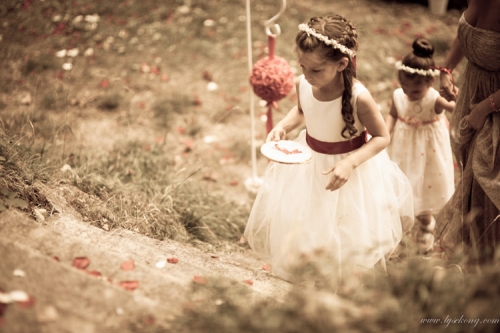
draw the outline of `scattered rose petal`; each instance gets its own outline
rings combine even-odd
[[[92,23],[96,23],[100,21],[100,16],[98,14],[94,14],[92,15],[86,15],[84,19],[87,22]]]
[[[168,258],[167,261],[169,263],[174,264],[178,263],[179,259],[178,261],[178,258],[172,257],[173,258]]]
[[[251,286],[254,284],[253,280],[249,279],[245,280],[242,282],[244,283]]]
[[[208,283],[208,279],[206,277],[200,276],[195,276],[194,275],[193,280],[196,284],[206,285]]]
[[[133,260],[129,260],[124,262],[123,262],[120,267],[122,270],[127,271],[134,270],[135,266],[135,264]]]
[[[73,261],[72,266],[78,269],[80,269],[85,270],[90,264],[90,260],[86,257],[75,257]]]
[[[62,66],[63,69],[67,71],[71,70],[73,67],[74,66],[70,63],[64,63]]]
[[[70,165],[66,164],[65,164],[61,167],[60,171],[64,172],[69,171],[73,170],[72,169]]]
[[[211,255],[211,258],[214,259],[220,259],[220,257],[215,255]]]
[[[94,49],[92,48],[87,48],[84,52],[84,56],[89,57],[93,55],[94,53]]]
[[[143,318],[142,319],[143,323],[148,326],[154,325],[155,323],[155,318],[151,315],[149,315]]]
[[[213,80],[213,76],[212,76],[211,72],[210,72],[207,70],[205,70],[202,75],[203,79],[204,79],[209,82],[211,82]]]
[[[162,261],[158,261],[156,264],[157,269],[158,268],[162,268],[166,266],[167,261],[163,260]]]
[[[183,6],[181,6],[177,8],[177,12],[181,13],[182,14],[186,14],[190,12],[190,7],[185,5]]]
[[[49,305],[45,307],[38,313],[37,314],[37,318],[38,322],[43,323],[56,322],[59,318],[58,312],[57,310],[54,306],[50,305]]]
[[[205,136],[203,140],[204,140],[205,143],[212,143],[217,141],[217,140],[216,136],[212,135],[209,135]]]
[[[28,299],[24,301],[18,301],[17,304],[23,308],[30,308],[34,306],[36,302],[36,299],[34,297],[30,296],[28,296]]]
[[[12,302],[13,301],[9,293],[0,292],[0,304],[8,304]]]
[[[60,260],[57,256],[53,256],[52,259],[57,262],[60,262]]]
[[[25,95],[24,93],[22,97],[21,95],[20,102],[24,105],[30,105],[32,102],[32,98],[30,93],[25,93]]]
[[[91,271],[84,271],[88,274],[95,277],[100,277],[102,274],[98,271],[93,270]]]
[[[236,180],[231,180],[229,184],[232,186],[236,186],[240,183]]]
[[[177,132],[181,134],[183,134],[187,131],[186,130],[183,126],[178,126],[177,128]]]
[[[211,27],[215,25],[215,21],[211,19],[208,19],[204,21],[204,26]]]
[[[23,302],[28,301],[30,297],[26,292],[19,290],[14,290],[9,293],[11,301],[18,302]]]
[[[74,57],[78,56],[79,52],[79,49],[78,48],[75,48],[68,50],[66,54],[66,55],[70,57]]]
[[[150,70],[150,66],[146,63],[142,63],[140,68],[143,73],[149,73],[151,69]]]
[[[109,80],[105,79],[102,79],[99,84],[100,87],[105,89],[109,87],[110,85],[110,84]]]
[[[131,281],[120,281],[118,285],[123,288],[127,290],[133,291],[139,287],[139,285],[138,281],[133,280]]]
[[[218,89],[218,84],[214,82],[209,82],[207,85],[207,90],[210,91],[214,91]]]
[[[164,73],[161,77],[161,81],[163,82],[167,82],[169,79],[169,75],[165,74]]]
[[[25,277],[25,272],[23,270],[19,269],[16,269],[13,271],[13,275],[17,277]]]
[[[267,271],[271,271],[272,267],[270,265],[264,264],[262,267],[263,270]]]
[[[56,57],[62,58],[66,56],[67,52],[67,50],[66,49],[62,49],[62,50],[56,52]]]

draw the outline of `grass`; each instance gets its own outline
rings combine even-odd
[[[151,0],[63,1],[48,0],[23,7],[21,1],[7,0],[0,4],[1,31],[0,60],[3,71],[0,82],[0,213],[10,207],[20,210],[34,218],[36,208],[55,213],[42,188],[48,187],[54,195],[61,195],[88,223],[106,230],[125,228],[158,239],[173,239],[195,245],[227,243],[234,247],[242,232],[248,216],[248,206],[232,201],[234,192],[245,192],[243,186],[228,185],[249,171],[248,95],[244,9],[241,1],[227,0],[168,1],[162,4]],[[244,285],[226,280],[212,281],[206,286],[195,286],[184,315],[172,324],[176,332],[398,332],[441,331],[445,325],[421,324],[422,318],[498,318],[499,269],[496,261],[487,265],[473,266],[460,256],[447,259],[418,257],[410,247],[407,254],[389,261],[388,275],[377,270],[337,285],[328,280],[329,264],[312,265],[299,273],[317,278],[316,286],[296,285],[284,301],[251,299],[254,294]],[[280,20],[282,34],[277,41],[276,53],[295,65],[291,47],[297,24],[324,12],[341,12],[355,21],[360,33],[358,76],[369,88],[384,114],[396,83],[392,61],[409,52],[409,44],[418,33],[430,37],[436,48],[436,62],[442,61],[454,35],[457,13],[438,20],[427,15],[424,6],[383,5],[379,2],[352,1],[343,3],[294,1]],[[276,1],[264,0],[252,6],[253,60],[265,54],[266,40],[262,22],[280,9]],[[279,101],[280,110],[274,113],[277,122],[295,102],[294,96]],[[75,17],[96,14],[101,17],[94,31]],[[56,58],[55,51],[79,47],[80,55],[74,58]],[[445,330],[452,332],[468,332],[472,325],[450,324]],[[474,331],[493,332],[498,326],[483,323]],[[264,137],[264,124],[257,122],[259,140]],[[33,100],[25,105],[19,101],[27,92]],[[218,83],[218,90],[207,90],[209,80]],[[64,62],[74,63],[71,72],[61,69]],[[84,56],[83,51],[93,48],[94,55]],[[233,175],[232,169],[244,170]]]

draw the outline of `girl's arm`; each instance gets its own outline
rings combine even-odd
[[[391,107],[389,112],[385,119],[386,126],[389,133],[392,134],[395,124],[398,118],[397,110],[394,103],[394,100],[392,100]]]
[[[390,136],[384,121],[383,117],[379,111],[376,103],[368,91],[364,91],[358,96],[357,103],[358,116],[360,120],[366,128],[372,137],[366,144],[342,160],[336,163],[322,173],[325,174],[332,174],[326,188],[328,190],[334,191],[342,186],[346,183],[354,169],[367,160],[373,157],[383,150],[390,143]]]
[[[293,107],[285,117],[280,121],[278,123],[269,133],[267,137],[266,142],[273,141],[278,141],[286,138],[286,134],[304,123],[304,117],[303,113],[299,109],[299,105]]]
[[[436,100],[434,108],[436,113],[437,114],[441,114],[444,110],[449,112],[453,112],[454,109],[456,104],[455,101],[449,101],[444,98],[440,96],[436,99]]]
[[[299,83],[296,84],[297,98],[298,100],[297,105],[292,108],[289,112],[269,133],[266,138],[266,142],[273,141],[278,141],[286,138],[286,134],[304,123],[305,119],[302,111],[300,103],[299,88]]]

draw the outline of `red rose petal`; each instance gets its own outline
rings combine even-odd
[[[244,280],[243,283],[244,283],[251,286],[254,284],[253,280],[249,279],[248,280]]]
[[[193,280],[195,283],[204,285],[208,283],[208,279],[206,277],[200,276],[195,276],[194,275]]]
[[[85,270],[90,264],[90,260],[86,257],[75,257],[73,261],[72,266],[78,269],[80,269]]]
[[[129,260],[122,263],[120,267],[122,270],[127,271],[134,270],[135,266],[135,264],[133,260]]]
[[[34,297],[30,296],[29,296],[28,300],[20,302],[17,302],[17,304],[23,308],[30,308],[34,306],[36,302],[36,299]]]
[[[92,270],[94,271],[86,271],[86,273],[92,276],[96,277],[100,277],[102,274],[98,271]]]
[[[267,271],[271,271],[272,267],[270,265],[264,264],[262,267],[263,270]]]
[[[169,263],[175,264],[178,263],[179,259],[178,261],[178,258],[177,258],[171,257],[173,258],[168,258],[167,261]]]
[[[138,281],[133,280],[131,281],[122,281],[118,283],[119,286],[127,290],[133,291],[139,287],[139,285]]]

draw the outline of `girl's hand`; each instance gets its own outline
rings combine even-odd
[[[286,131],[280,126],[278,125],[272,129],[267,136],[266,141],[267,142],[274,141],[278,141],[286,138]]]
[[[332,174],[328,183],[325,189],[327,190],[334,191],[338,189],[344,185],[349,179],[351,174],[354,167],[351,163],[344,159],[336,163],[322,173],[326,175],[330,173]]]
[[[455,101],[457,96],[458,91],[457,87],[455,87],[452,81],[452,75],[445,72],[441,72],[440,77],[440,87],[439,92],[442,97],[449,101]]]

